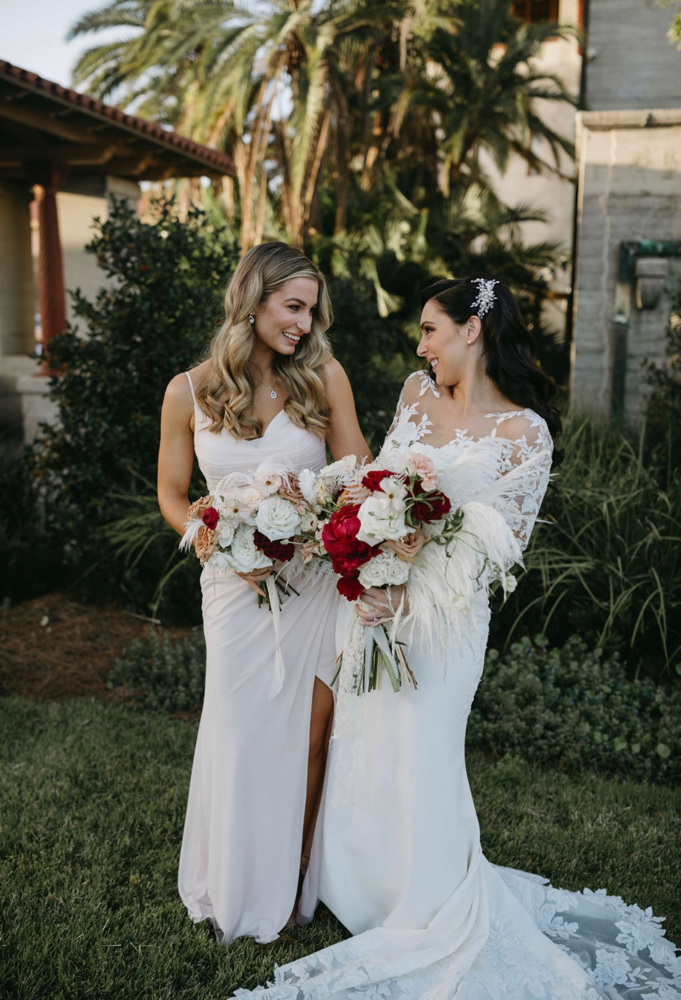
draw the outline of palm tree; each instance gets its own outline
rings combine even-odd
[[[284,219],[292,241],[300,246],[311,213],[320,173],[331,135],[332,122],[342,119],[346,98],[334,51],[339,40],[356,32],[367,32],[380,21],[391,22],[404,5],[400,0],[377,4],[364,0],[332,0],[315,11],[311,0],[275,0],[247,5],[219,0],[114,0],[107,7],[82,17],[71,30],[70,38],[114,26],[138,28],[138,33],[122,41],[94,47],[84,54],[74,69],[74,79],[100,98],[116,95],[125,105],[136,101],[138,111],[179,128],[197,140],[225,147],[234,158],[239,189],[242,245],[246,248],[261,240],[268,194],[267,158],[273,155],[278,164]]]
[[[441,131],[439,185],[445,197],[465,172],[471,182],[484,182],[479,159],[481,149],[488,152],[502,173],[506,170],[511,154],[520,155],[535,171],[548,170],[561,174],[561,152],[571,159],[574,154],[573,143],[549,126],[539,112],[538,102],[546,101],[576,104],[576,97],[569,93],[560,78],[539,68],[536,59],[547,39],[574,37],[575,28],[552,24],[525,24],[513,15],[510,0],[459,0],[445,6],[452,12],[449,20],[441,18],[423,37],[417,55],[423,62],[423,69],[411,95],[411,106],[431,116],[435,127]],[[553,162],[544,161],[535,150],[534,139],[545,140],[552,154]],[[434,3],[432,14],[444,6],[440,3]]]

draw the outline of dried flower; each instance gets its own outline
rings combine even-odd
[[[207,561],[217,548],[218,542],[217,533],[206,526],[202,524],[198,531],[195,544],[196,552],[197,556],[202,564]]]
[[[194,518],[200,518],[205,510],[212,506],[213,502],[213,498],[210,494],[197,500],[188,507],[187,520],[191,520]]]

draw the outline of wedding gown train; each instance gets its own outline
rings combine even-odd
[[[483,667],[489,620],[488,600],[481,591],[478,601],[461,617],[441,649],[433,650],[426,635],[401,627],[419,689],[404,688],[396,695],[388,685],[365,696],[348,695],[355,718],[349,747],[341,735],[332,745],[325,792],[299,914],[301,922],[311,920],[318,896],[355,936],[276,970],[273,984],[235,995],[273,1000],[407,1000],[534,1000],[541,997],[556,1000],[677,1000],[681,995],[681,964],[655,916],[602,891],[569,892],[551,887],[540,877],[490,864],[481,852],[478,823],[465,769],[464,750],[466,722]],[[476,499],[495,503],[523,543],[527,542],[549,479],[552,444],[545,422],[531,411],[489,415],[490,433],[479,441],[460,431],[446,447],[434,448],[427,444],[430,422],[426,406],[437,406],[438,390],[425,375],[409,378],[381,457],[389,469],[391,447],[417,442],[446,478],[458,458],[472,448],[488,457],[463,479],[452,476],[446,491],[461,503]],[[339,617],[340,631],[352,609],[347,605]]]

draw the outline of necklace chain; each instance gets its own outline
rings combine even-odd
[[[270,395],[271,399],[278,399],[278,394],[275,388],[267,383],[261,378],[257,376],[254,377],[267,388],[270,390]],[[276,376],[274,376],[273,380],[276,381]]]

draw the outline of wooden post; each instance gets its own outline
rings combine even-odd
[[[56,193],[66,182],[68,169],[57,162],[45,166],[41,174],[38,186],[39,255],[39,296],[42,330],[43,362],[41,372],[45,375],[53,374],[49,361],[49,342],[56,336],[64,331],[66,323],[66,301],[64,283],[63,263],[57,210]]]

